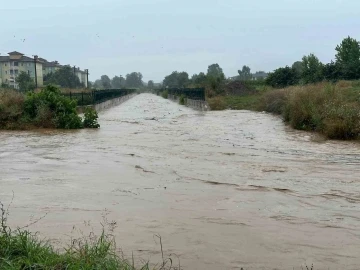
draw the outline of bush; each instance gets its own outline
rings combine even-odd
[[[84,120],[83,124],[84,128],[99,128],[100,126],[98,123],[97,118],[98,120],[98,115],[96,111],[94,109],[90,108],[86,108],[85,111],[84,116]]]
[[[269,85],[275,88],[280,88],[298,84],[299,80],[299,76],[296,70],[287,66],[284,68],[279,68],[277,69],[273,72],[269,74],[265,81],[267,85]]]
[[[277,90],[272,90],[268,92],[265,93],[261,99],[259,110],[273,113],[278,114],[282,114],[284,111],[284,109],[289,97],[288,98],[289,92],[284,89],[279,89]]]
[[[0,91],[0,129],[17,129],[40,128],[78,129],[84,127],[97,128],[100,126],[97,122],[98,114],[93,110],[88,110],[85,114],[84,124],[81,118],[77,114],[76,108],[77,104],[76,101],[62,95],[57,87],[49,85],[37,93],[32,92],[25,95],[22,94],[13,90],[6,90]]]
[[[164,90],[161,94],[162,97],[166,99],[168,99],[168,91],[166,90]]]
[[[38,119],[38,115],[41,110],[46,112],[51,115],[52,123],[52,127],[63,129],[77,129],[82,128],[82,122],[81,118],[77,115],[76,106],[76,101],[62,95],[57,87],[49,85],[44,88],[38,93],[29,93],[25,99],[24,108],[24,113],[27,118],[34,120]]]
[[[21,117],[22,117],[24,101],[24,95],[14,90],[0,90],[0,129],[7,129],[11,123],[13,123],[18,122]]]
[[[185,95],[181,95],[179,99],[179,104],[182,105],[186,105],[186,96]]]
[[[216,97],[208,99],[208,103],[212,111],[213,110],[225,110],[227,108],[226,103],[223,97]]]
[[[262,107],[264,111],[275,113],[282,114],[285,121],[290,123],[290,125],[296,129],[317,131],[322,133],[332,139],[357,139],[360,135],[360,89],[356,88],[357,83],[341,81],[336,84],[326,83],[322,83],[304,86],[291,87],[284,89],[272,91],[264,95],[262,102]]]

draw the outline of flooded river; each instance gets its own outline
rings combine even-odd
[[[26,225],[45,215],[47,215],[29,228],[34,231],[40,231],[42,236],[65,242],[78,233],[73,231],[74,226],[80,231],[93,230],[99,233],[101,220],[106,219],[116,227],[114,231],[118,245],[126,255],[159,262],[159,244],[154,234],[161,234],[165,255],[178,254],[183,269],[298,269],[314,263],[315,269],[360,269],[360,144],[352,142],[326,141],[317,138],[314,134],[296,131],[286,127],[279,118],[268,114],[245,111],[199,112],[150,94],[141,94],[119,106],[100,113],[101,130],[71,131],[0,132],[0,199],[7,205],[15,194],[10,210],[10,224],[17,226]]]

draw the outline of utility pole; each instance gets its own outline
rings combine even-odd
[[[85,70],[86,74],[86,88],[89,88],[89,80],[88,82],[89,70],[87,69]]]
[[[36,55],[34,55],[34,61],[35,75],[35,84],[36,88],[38,88],[37,75],[37,62],[38,56]]]

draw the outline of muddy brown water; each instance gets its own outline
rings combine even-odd
[[[99,233],[104,219],[113,224],[118,247],[129,257],[133,251],[134,257],[159,262],[159,244],[154,234],[161,234],[165,255],[178,254],[183,269],[295,269],[314,263],[315,269],[360,269],[360,147],[359,143],[319,140],[314,134],[292,130],[286,127],[279,118],[271,115],[246,111],[198,112],[151,94],[141,94],[117,107],[112,108],[100,114],[101,129],[72,131],[0,132],[0,199],[7,205],[15,194],[10,210],[9,222],[14,226],[23,226],[31,223],[46,214],[44,218],[29,227],[33,231],[40,231],[41,236],[65,243],[71,238],[91,230]]]

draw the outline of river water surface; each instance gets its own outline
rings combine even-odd
[[[324,141],[313,134],[291,130],[277,117],[266,114],[246,111],[198,112],[151,94],[141,94],[119,106],[100,113],[101,128],[97,130],[66,131],[0,132],[0,199],[7,205],[15,194],[10,210],[9,222],[16,227],[30,224],[46,214],[42,219],[28,228],[33,231],[40,231],[41,236],[64,242],[90,229],[100,233],[101,223],[112,223],[118,246],[126,255],[158,262],[160,249],[156,234],[161,235],[166,257],[171,253],[178,254],[183,269],[297,269],[314,263],[315,269],[360,269],[360,145],[354,142]]]

